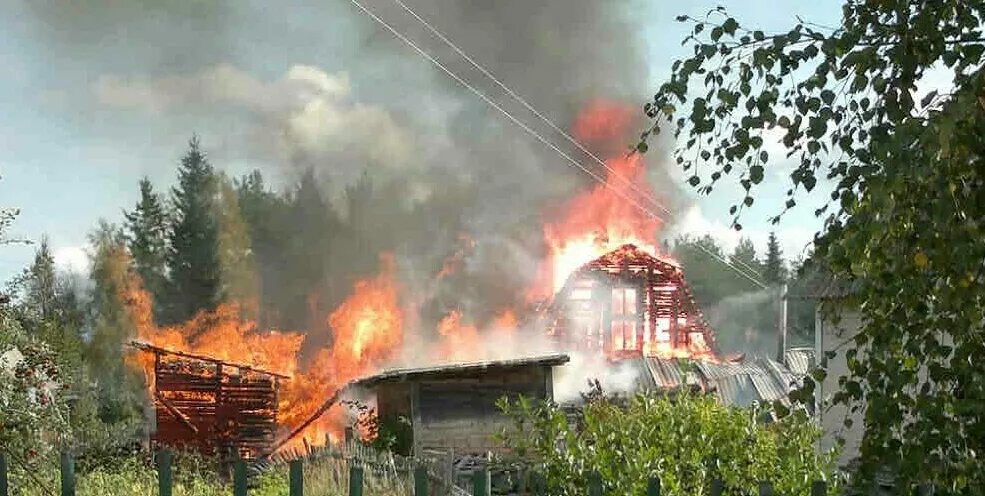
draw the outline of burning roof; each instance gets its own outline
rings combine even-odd
[[[661,357],[683,357],[715,359],[713,334],[696,303],[679,265],[673,261],[655,256],[631,244],[627,244],[583,265],[570,275],[562,288],[549,303],[545,313],[547,333],[562,342],[566,347],[583,350],[601,350],[611,359],[638,356]]]

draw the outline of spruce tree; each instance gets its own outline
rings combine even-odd
[[[35,313],[39,321],[44,322],[54,320],[57,306],[56,278],[54,260],[47,237],[43,237],[37,252],[36,250],[34,261],[26,273],[26,303],[28,308]]]
[[[778,285],[786,281],[787,273],[779,244],[774,232],[770,232],[768,240],[766,258],[764,262],[763,276],[768,285]]]
[[[133,211],[125,212],[126,224],[126,243],[131,255],[136,270],[142,279],[145,287],[153,296],[155,304],[155,316],[160,318],[165,302],[168,239],[167,213],[159,196],[155,193],[149,180],[145,177],[140,182],[140,198]]]
[[[193,137],[179,167],[179,184],[171,190],[174,215],[174,221],[171,233],[167,264],[170,276],[171,290],[169,316],[172,322],[188,319],[200,310],[214,308],[218,301],[220,270],[218,252],[218,229],[216,217],[217,181],[214,170],[201,149],[198,137]]]

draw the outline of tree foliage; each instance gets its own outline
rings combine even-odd
[[[127,245],[135,267],[146,287],[158,302],[166,298],[167,278],[168,212],[159,195],[155,193],[149,179],[145,177],[139,183],[140,199],[131,212],[125,212]],[[163,305],[157,305],[158,309]]]
[[[985,3],[954,0],[927,2],[854,0],[845,2],[841,24],[830,29],[801,21],[785,32],[769,33],[743,26],[720,7],[703,19],[678,17],[694,27],[684,43],[692,47],[694,56],[675,62],[672,75],[644,110],[655,122],[640,143],[667,123],[680,141],[675,160],[693,174],[689,182],[705,194],[724,181],[736,181],[744,192],[730,209],[740,230],[739,215],[751,204],[767,168],[793,162],[788,197],[774,221],[797,203],[796,192],[829,186],[831,201],[814,212],[826,218],[824,231],[815,243],[816,255],[836,276],[857,281],[863,325],[846,351],[850,371],[834,400],[864,411],[861,476],[867,480],[882,463],[894,467],[903,486],[926,478],[949,492],[969,494],[985,483],[985,370],[978,357],[985,353],[983,292],[985,194],[983,73]]]
[[[201,149],[197,136],[189,141],[189,149],[181,161],[178,173],[180,182],[172,191],[172,200],[174,208],[174,221],[171,232],[168,264],[171,286],[170,302],[173,306],[169,315],[172,320],[180,321],[188,319],[200,310],[213,308],[218,302],[220,284],[219,280],[218,229],[216,204],[218,193],[218,181],[212,166]]]
[[[791,415],[775,423],[764,423],[764,410],[749,410],[724,406],[713,396],[680,392],[667,395],[636,394],[625,405],[603,395],[590,398],[576,422],[555,405],[535,403],[523,397],[510,401],[504,399],[500,405],[511,421],[502,434],[502,439],[521,461],[545,475],[549,494],[564,495],[586,494],[588,472],[597,471],[602,476],[605,494],[645,494],[648,477],[659,476],[664,494],[681,495],[708,494],[710,480],[717,477],[723,479],[726,494],[751,494],[760,481],[771,481],[777,494],[808,494],[811,481],[828,477],[833,467],[833,453],[817,454],[815,444],[822,433],[803,413]]]
[[[782,257],[782,253],[775,232],[771,231],[768,239],[766,256],[763,262],[762,273],[764,279],[766,283],[775,286],[781,284],[787,280],[788,274]]]

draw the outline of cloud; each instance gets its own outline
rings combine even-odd
[[[92,86],[92,94],[99,104],[112,108],[133,110],[159,116],[179,115],[198,112],[206,115],[226,112],[244,116],[249,128],[247,141],[253,146],[263,148],[266,155],[291,161],[315,162],[322,158],[344,156],[364,163],[400,166],[414,161],[414,146],[410,133],[384,108],[355,101],[349,75],[344,72],[330,74],[317,67],[305,65],[292,65],[281,78],[271,81],[264,81],[231,64],[220,64],[189,74],[152,79],[103,75]]]

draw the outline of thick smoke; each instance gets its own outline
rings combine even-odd
[[[778,332],[779,318],[779,298],[775,290],[759,290],[727,297],[706,312],[709,323],[716,332],[718,345],[727,353],[739,353],[776,359],[779,348],[779,336]]]
[[[167,171],[191,131],[197,131],[218,167],[259,168],[286,184],[311,167],[324,183],[327,196],[372,249],[396,252],[402,283],[421,310],[419,326],[430,329],[449,309],[458,308],[481,326],[503,308],[519,305],[543,252],[541,233],[545,212],[590,183],[590,179],[417,54],[348,2],[304,2],[275,7],[259,0],[210,3],[126,2],[14,2],[0,11],[24,18],[33,43],[26,47],[51,60],[65,84],[57,89],[80,118],[82,132],[111,135],[135,148],[134,156],[159,155],[156,167]],[[568,0],[473,2],[407,0],[408,5],[560,127],[568,130],[579,110],[598,98],[639,106],[648,96],[649,66],[641,40],[646,11],[633,1]],[[583,165],[605,175],[599,166],[479,73],[391,0],[365,0],[363,4]],[[669,172],[660,162],[660,153],[650,153],[649,174],[659,199],[673,209],[682,201]],[[356,215],[347,208],[345,190],[365,175],[374,183],[374,200]],[[435,284],[433,275],[458,248],[463,233],[476,242],[453,275]],[[350,278],[353,263],[333,263]],[[627,147],[637,136],[624,136]]]

